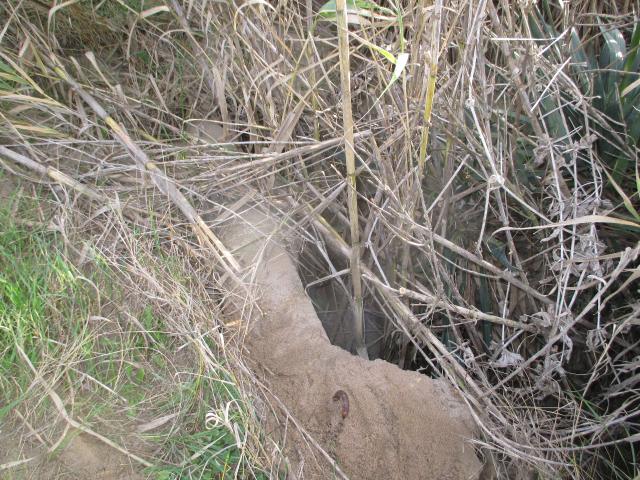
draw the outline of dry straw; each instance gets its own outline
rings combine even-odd
[[[65,189],[61,207],[83,214],[74,234],[81,238],[94,223],[105,228],[95,246],[109,252],[109,239],[156,222],[153,237],[179,246],[200,286],[215,280],[215,301],[242,320],[252,307],[250,291],[228,291],[221,282],[228,278],[243,279],[239,264],[202,219],[219,217],[218,225],[249,208],[262,208],[310,252],[315,244],[328,251],[310,260],[318,273],[344,291],[343,270],[349,269],[348,290],[354,304],[353,333],[359,354],[366,356],[362,311],[371,307],[386,313],[382,349],[390,361],[448,377],[466,398],[485,434],[478,442],[501,478],[530,468],[544,478],[624,478],[638,473],[632,443],[637,438],[638,384],[637,217],[638,178],[633,117],[638,65],[637,3],[516,1],[398,2],[343,1],[276,4],[263,1],[232,3],[175,0],[140,11],[116,2],[69,4],[44,11],[39,1],[3,3],[0,37],[2,166],[34,181]],[[239,370],[238,383],[247,398],[263,390],[242,365],[242,355],[221,335],[215,342]],[[273,473],[279,462],[262,451],[260,433],[248,426],[256,418],[244,417],[252,436],[251,458]],[[201,118],[221,127],[222,137],[194,140],[187,126]],[[213,370],[217,355],[199,333],[187,342]],[[92,54],[84,56],[86,35],[102,17],[109,17],[90,46]],[[170,327],[176,336],[195,329],[187,314]],[[153,283],[142,267],[135,267],[143,281]],[[176,296],[170,304],[186,308]]]

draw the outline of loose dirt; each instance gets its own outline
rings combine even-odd
[[[243,263],[252,269],[259,292],[258,305],[262,311],[251,316],[245,342],[256,371],[292,415],[351,478],[368,480],[383,479],[478,479],[482,466],[469,440],[478,432],[465,403],[445,382],[431,379],[416,372],[404,371],[382,360],[366,361],[331,345],[298,276],[295,263],[274,234],[277,225],[255,209],[239,216],[223,235],[225,243]],[[307,478],[335,478],[331,466],[322,458],[310,459],[299,433],[290,438],[285,449],[293,471]],[[345,390],[349,399],[349,414],[343,419],[341,402],[331,400],[337,390]]]
[[[44,447],[36,441],[35,437],[26,434],[18,419],[15,423],[6,422],[0,423],[0,466],[6,466],[0,473],[0,478],[9,479],[39,480],[44,479],[75,480],[143,480],[148,478],[137,473],[142,469],[134,464],[125,455],[119,455],[117,451],[87,434],[69,434],[70,441],[63,445],[55,455],[47,455]]]

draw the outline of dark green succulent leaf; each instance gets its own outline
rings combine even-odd
[[[549,134],[552,138],[555,138],[558,144],[569,146],[571,139],[565,122],[563,116],[564,111],[559,108],[554,100],[548,94],[540,103],[540,108],[543,113],[543,117]],[[564,159],[568,162],[572,161],[570,155],[566,154]]]
[[[593,77],[593,106],[598,110],[603,112],[605,109],[605,94],[602,74],[595,74]],[[590,64],[593,66],[597,66],[598,64],[593,50],[590,54]]]
[[[541,3],[544,7],[546,15],[546,18],[550,18],[548,19],[554,18],[548,0],[543,0]],[[556,37],[558,36],[558,33],[553,26],[553,25],[550,26],[545,23],[545,25],[547,28],[547,34],[551,36]],[[539,9],[538,11],[539,15],[540,15]]]
[[[491,301],[487,279],[484,277],[479,277],[479,286],[480,308],[483,313],[492,313],[491,306]],[[493,324],[488,321],[483,321],[483,337],[485,353],[489,354],[489,348],[493,339]]]
[[[603,74],[603,85],[606,92],[611,92],[611,89],[616,88],[618,83],[620,83],[621,75],[618,71],[623,70],[624,66],[624,58],[626,54],[626,47],[624,38],[619,29],[610,29],[606,26],[600,25],[605,43],[601,52],[599,62],[599,69],[606,70]]]
[[[629,111],[625,118],[625,121],[628,126],[628,134],[631,138],[636,146],[640,143],[640,96],[637,103],[633,106],[635,107]]]
[[[627,125],[631,125],[627,119],[629,115],[631,115],[638,111],[638,108],[640,108],[640,86],[639,86],[629,92],[627,92],[625,96],[621,98],[622,104],[622,109]]]
[[[629,47],[629,54],[626,60],[624,70],[626,72],[632,73],[637,73],[640,66],[640,56],[637,55],[638,51],[638,46],[640,46],[640,23],[636,23]],[[639,77],[636,75],[626,75],[623,79],[620,88],[621,93],[631,82],[635,81]]]
[[[629,159],[627,155],[621,155],[616,159],[613,170],[614,171],[610,174],[617,183],[622,183],[625,173],[629,165]]]
[[[635,168],[635,174],[636,186],[638,194],[640,195],[640,176],[639,171],[638,164],[636,161]]]
[[[592,70],[592,65],[581,44],[581,41],[575,28],[572,28],[571,33],[571,47],[572,55],[571,66],[574,72],[578,75],[579,81],[579,85],[584,95],[589,91],[592,74],[583,72]]]
[[[553,27],[545,23],[537,7],[535,8],[536,16],[532,13],[529,14],[528,21],[531,32],[533,38],[540,39],[535,42],[540,46],[546,47],[545,46],[549,45],[556,36]],[[545,57],[550,57],[551,53],[548,49],[544,54]]]
[[[489,291],[487,279],[484,277],[479,277],[480,303],[480,310],[484,313],[488,313],[488,314],[492,313],[491,303],[491,299]],[[483,268],[483,273],[487,273],[486,272]]]
[[[610,140],[606,138],[599,141],[599,155],[601,159],[608,167],[613,168],[616,161],[618,157],[624,154],[620,147],[615,140],[612,139]]]
[[[605,107],[603,111],[606,116],[610,118],[616,122],[623,123],[623,112],[618,91],[615,84],[611,90],[606,91],[605,97]],[[617,129],[619,132],[619,127]],[[616,128],[615,126],[612,127]]]
[[[524,161],[525,156],[518,150],[514,156],[513,155],[514,165],[518,176],[523,184],[527,189],[531,190],[532,186],[529,176],[529,173],[526,169]]]
[[[532,37],[537,39],[544,40],[541,42],[536,43],[543,44],[547,42],[543,42],[547,37],[543,33],[539,27],[535,17],[531,12],[528,18],[529,27],[531,31]],[[538,11],[538,18],[540,18],[540,15]]]
[[[566,137],[568,133],[567,131],[561,114],[552,98],[547,94],[540,102],[540,107],[550,136],[557,139]]]
[[[503,266],[512,271],[518,272],[522,272],[522,270],[512,265],[509,261],[506,256],[506,251],[507,245],[501,242],[495,238],[489,236],[485,234],[483,238],[485,244],[491,253]]]
[[[636,227],[629,225],[624,224],[622,225],[618,225],[612,226],[612,234],[618,237],[622,237],[632,239],[636,242],[639,234],[640,234],[640,227]],[[633,220],[630,216],[626,215],[616,215],[622,219],[633,221]]]
[[[600,23],[600,28],[604,42],[598,53],[597,44],[593,44],[588,53],[581,45],[581,39],[576,28],[571,29],[571,70],[577,83],[585,95],[592,95],[592,105],[609,119],[609,125],[596,124],[595,128],[600,135],[596,145],[599,158],[606,165],[616,183],[621,184],[631,163],[626,149],[640,144],[640,83],[637,87],[631,84],[640,78],[640,55],[636,54],[640,43],[640,24],[636,24],[629,46],[629,55],[624,37],[619,29]],[[568,135],[560,112],[555,110],[557,102],[550,99],[543,99],[540,103],[541,110],[546,113],[545,122],[550,134],[557,138]],[[570,129],[583,130],[584,122],[581,112],[575,112],[570,105],[562,109]],[[621,146],[610,132],[615,131],[626,144]],[[549,26],[537,28],[540,35],[548,34]],[[579,162],[578,168],[579,172],[589,166],[584,162]],[[636,88],[628,91],[623,90],[631,85]],[[545,25],[540,19],[537,25]]]

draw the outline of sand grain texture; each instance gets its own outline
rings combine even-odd
[[[446,382],[431,379],[416,372],[404,371],[382,360],[366,361],[339,348],[331,345],[298,276],[295,263],[272,233],[276,227],[264,214],[252,210],[235,219],[235,224],[226,229],[223,237],[227,248],[236,249],[235,255],[243,264],[257,267],[255,279],[259,293],[258,303],[263,315],[253,314],[245,342],[252,360],[258,365],[259,374],[296,419],[339,463],[352,478],[368,480],[451,479],[478,479],[482,467],[468,439],[474,436],[476,428],[465,404]],[[304,478],[333,478],[326,461],[318,458],[317,463],[305,459]],[[289,455],[294,471],[299,472],[300,454],[305,447],[290,439],[285,453]],[[331,400],[336,391],[342,389],[349,395],[350,407],[348,416],[343,420],[341,402]],[[324,467],[324,473],[317,468],[318,463]]]

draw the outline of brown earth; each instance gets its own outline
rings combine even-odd
[[[19,421],[12,423],[4,422],[0,424],[0,478],[5,479],[37,480],[44,479],[75,480],[143,480],[148,477],[139,474],[140,466],[134,465],[128,457],[121,455],[111,447],[86,434],[69,435],[73,438],[61,447],[55,455],[46,455],[46,449],[33,438],[26,434]]]
[[[295,419],[338,463],[351,478],[368,480],[383,479],[478,479],[482,466],[470,441],[478,431],[463,400],[443,381],[434,380],[416,372],[404,371],[382,360],[366,361],[331,345],[298,276],[295,263],[273,233],[276,227],[264,214],[252,210],[235,219],[235,224],[225,230],[224,241],[241,262],[252,267],[259,293],[258,305],[262,313],[252,315],[245,343],[251,359],[257,364],[256,371]],[[299,434],[294,434],[285,450],[294,471],[305,478],[336,478],[327,460],[303,458],[305,449]],[[341,403],[332,401],[336,390],[345,390],[349,399],[349,414],[342,419]]]

